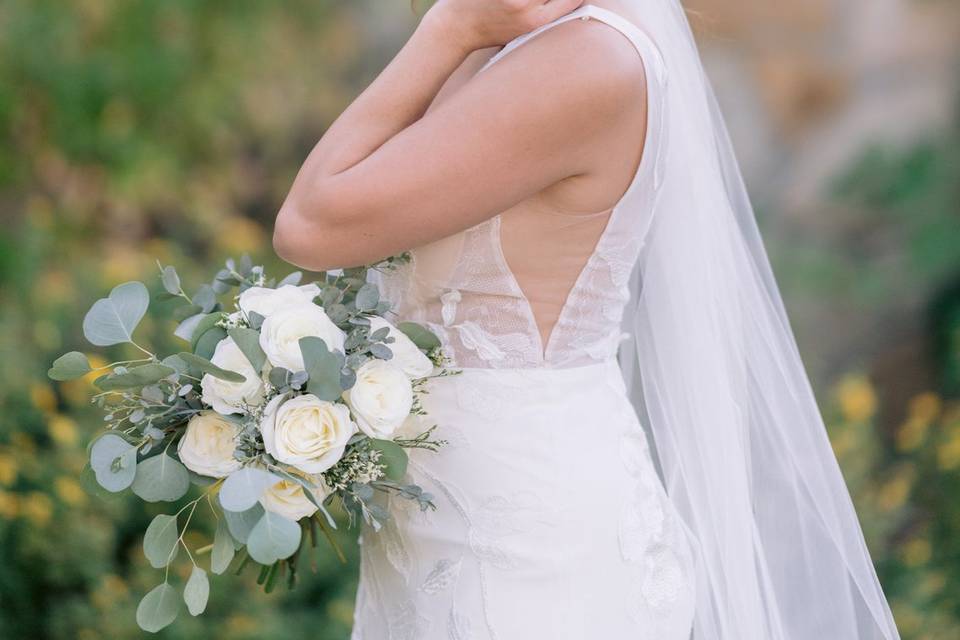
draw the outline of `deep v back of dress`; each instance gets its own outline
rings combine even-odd
[[[385,506],[393,516],[379,532],[364,529],[353,640],[586,640],[688,640],[693,618],[695,585],[692,554],[681,523],[660,482],[616,360],[621,318],[629,296],[627,282],[650,225],[659,188],[664,115],[660,97],[665,75],[657,49],[640,29],[616,14],[589,5],[507,45],[488,66],[547,29],[569,20],[596,19],[632,41],[645,67],[648,101],[645,148],[628,189],[612,210],[588,216],[563,216],[525,203],[461,233],[412,251],[412,262],[381,277],[386,296],[395,302],[398,319],[426,323],[439,335],[460,374],[430,379],[424,403],[431,425],[411,419],[410,435],[436,423],[436,436],[448,441],[438,455],[411,450],[407,477],[433,495],[438,509],[421,513],[411,501],[392,496]]]
[[[627,282],[652,219],[658,184],[658,164],[663,148],[663,113],[660,87],[665,80],[663,63],[654,44],[642,30],[619,15],[589,4],[561,19],[512,41],[488,62],[480,73],[540,33],[570,20],[593,18],[611,26],[632,42],[643,62],[648,88],[646,140],[637,140],[637,148],[643,150],[631,183],[619,202],[609,210],[590,214],[564,214],[545,207],[536,199],[528,200],[468,230],[411,251],[412,262],[382,280],[387,298],[395,301],[397,317],[429,325],[441,337],[456,366],[494,368],[568,367],[601,362],[614,356],[620,339],[620,320],[629,297]]]

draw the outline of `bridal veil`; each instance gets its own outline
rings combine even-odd
[[[894,640],[899,636],[870,559],[853,506],[830,445],[770,267],[725,126],[698,55],[683,8],[677,0],[627,0],[632,18],[658,45],[667,69],[665,95],[649,97],[664,100],[665,136],[654,219],[632,279],[632,299],[624,320],[629,336],[618,356],[633,400],[651,432],[666,488],[681,515],[697,557],[697,607],[694,640]]]

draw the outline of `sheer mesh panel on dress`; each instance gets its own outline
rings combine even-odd
[[[391,273],[378,275],[386,297],[394,301],[397,318],[426,324],[439,335],[454,366],[486,368],[556,368],[586,365],[614,358],[621,338],[620,324],[629,296],[628,281],[652,218],[659,182],[657,167],[662,149],[664,69],[660,55],[650,39],[637,27],[627,22],[617,30],[629,38],[641,56],[646,72],[648,102],[645,150],[629,188],[609,214],[564,215],[546,212],[529,202],[520,204],[472,228],[411,251],[412,261]],[[501,50],[481,71],[542,31],[537,29]]]

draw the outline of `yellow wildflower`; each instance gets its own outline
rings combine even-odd
[[[931,422],[937,419],[942,409],[942,401],[935,393],[929,392],[925,392],[917,395],[910,401],[909,408],[909,414],[911,418]]]
[[[36,525],[42,527],[49,523],[53,514],[53,505],[52,501],[48,495],[38,491],[34,491],[23,497],[20,504],[21,514]]]
[[[841,410],[845,419],[849,421],[860,422],[868,420],[875,414],[877,406],[877,398],[874,390],[868,379],[863,376],[849,376],[840,382],[838,389],[838,397]]]
[[[892,478],[881,487],[878,497],[880,507],[885,511],[892,511],[903,506],[909,496],[912,487],[914,472],[912,467],[904,466],[895,472]]]
[[[949,471],[960,467],[960,428],[952,428],[945,441],[938,446],[937,451],[937,455],[938,465],[941,470]]]
[[[906,543],[901,550],[901,554],[906,565],[910,567],[916,567],[924,565],[929,562],[932,554],[931,543],[925,538],[915,538]]]
[[[101,273],[103,285],[113,287],[116,283],[138,278],[145,270],[146,260],[138,249],[116,242],[112,242],[105,245],[105,257],[101,264]]]
[[[836,431],[831,434],[831,441],[835,456],[842,459],[856,447],[857,435],[849,425],[843,425],[842,430]]]
[[[54,482],[54,487],[57,494],[61,501],[71,506],[79,506],[86,503],[87,495],[81,486],[73,477],[67,476],[59,476]]]
[[[18,516],[19,510],[19,503],[18,496],[13,493],[2,491],[0,491],[0,517],[7,519],[12,519]]]
[[[897,450],[904,452],[913,451],[920,447],[925,440],[929,430],[930,422],[911,417],[896,431],[895,435]]]
[[[88,385],[92,386],[94,381],[101,376],[105,372],[98,370],[109,364],[103,357],[97,354],[86,354],[91,367],[94,370],[80,378]]]
[[[0,454],[0,485],[7,486],[11,486],[16,480],[19,470],[19,463],[13,455],[4,452]]]
[[[218,250],[231,255],[246,253],[255,253],[263,250],[264,246],[267,242],[264,230],[258,223],[249,218],[233,215],[220,223],[227,232],[215,234],[213,239]]]
[[[30,398],[33,405],[37,408],[44,412],[51,412],[56,409],[57,401],[56,396],[50,385],[44,382],[33,382],[30,387]]]
[[[91,599],[94,605],[99,609],[103,610],[115,606],[117,602],[126,599],[129,595],[129,588],[127,584],[121,577],[111,574],[107,574],[102,578],[100,583],[91,595]]]
[[[48,423],[48,431],[52,439],[59,445],[67,447],[76,444],[78,437],[77,430],[77,426],[74,420],[62,414],[58,414],[51,417]]]

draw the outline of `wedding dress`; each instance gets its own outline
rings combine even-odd
[[[413,250],[410,263],[376,276],[398,319],[427,324],[440,338],[458,374],[429,380],[424,406],[445,445],[438,453],[412,449],[407,475],[435,497],[437,510],[420,511],[413,501],[389,498],[390,521],[377,532],[364,528],[352,640],[689,640],[844,640],[897,637],[832,457],[823,434],[803,460],[791,459],[792,450],[768,463],[776,466],[768,495],[755,473],[769,470],[753,455],[753,418],[762,414],[770,439],[800,418],[745,406],[768,398],[767,387],[783,373],[769,370],[761,388],[732,363],[757,361],[747,339],[717,338],[715,323],[736,330],[724,321],[729,307],[752,313],[740,300],[729,306],[719,300],[738,282],[715,283],[705,296],[697,288],[702,266],[720,250],[752,242],[751,227],[729,215],[724,226],[704,229],[714,244],[695,245],[675,239],[689,209],[676,199],[699,191],[736,199],[739,174],[730,174],[727,143],[712,117],[714,106],[678,5],[672,0],[636,0],[630,18],[589,4],[510,43],[488,62],[485,69],[547,29],[575,19],[599,21],[631,41],[644,66],[648,97],[645,139],[630,187],[611,211],[566,216],[526,202],[461,233]],[[840,497],[822,513],[805,513],[818,487],[781,504],[787,529],[777,529],[765,515],[777,488],[818,484]],[[753,318],[748,333],[762,336],[768,324],[784,332],[775,292],[757,308],[775,315]],[[697,153],[714,159],[713,173],[692,179],[690,161]],[[676,108],[692,100],[700,104],[702,119],[677,122]],[[790,379],[791,396],[806,401],[804,381]],[[704,334],[737,346],[720,348],[703,341]],[[684,314],[672,318],[648,307],[650,295],[666,313]],[[761,251],[739,253],[764,266]],[[821,563],[810,557],[809,543],[824,554]],[[671,248],[679,250],[669,269],[665,266]]]

